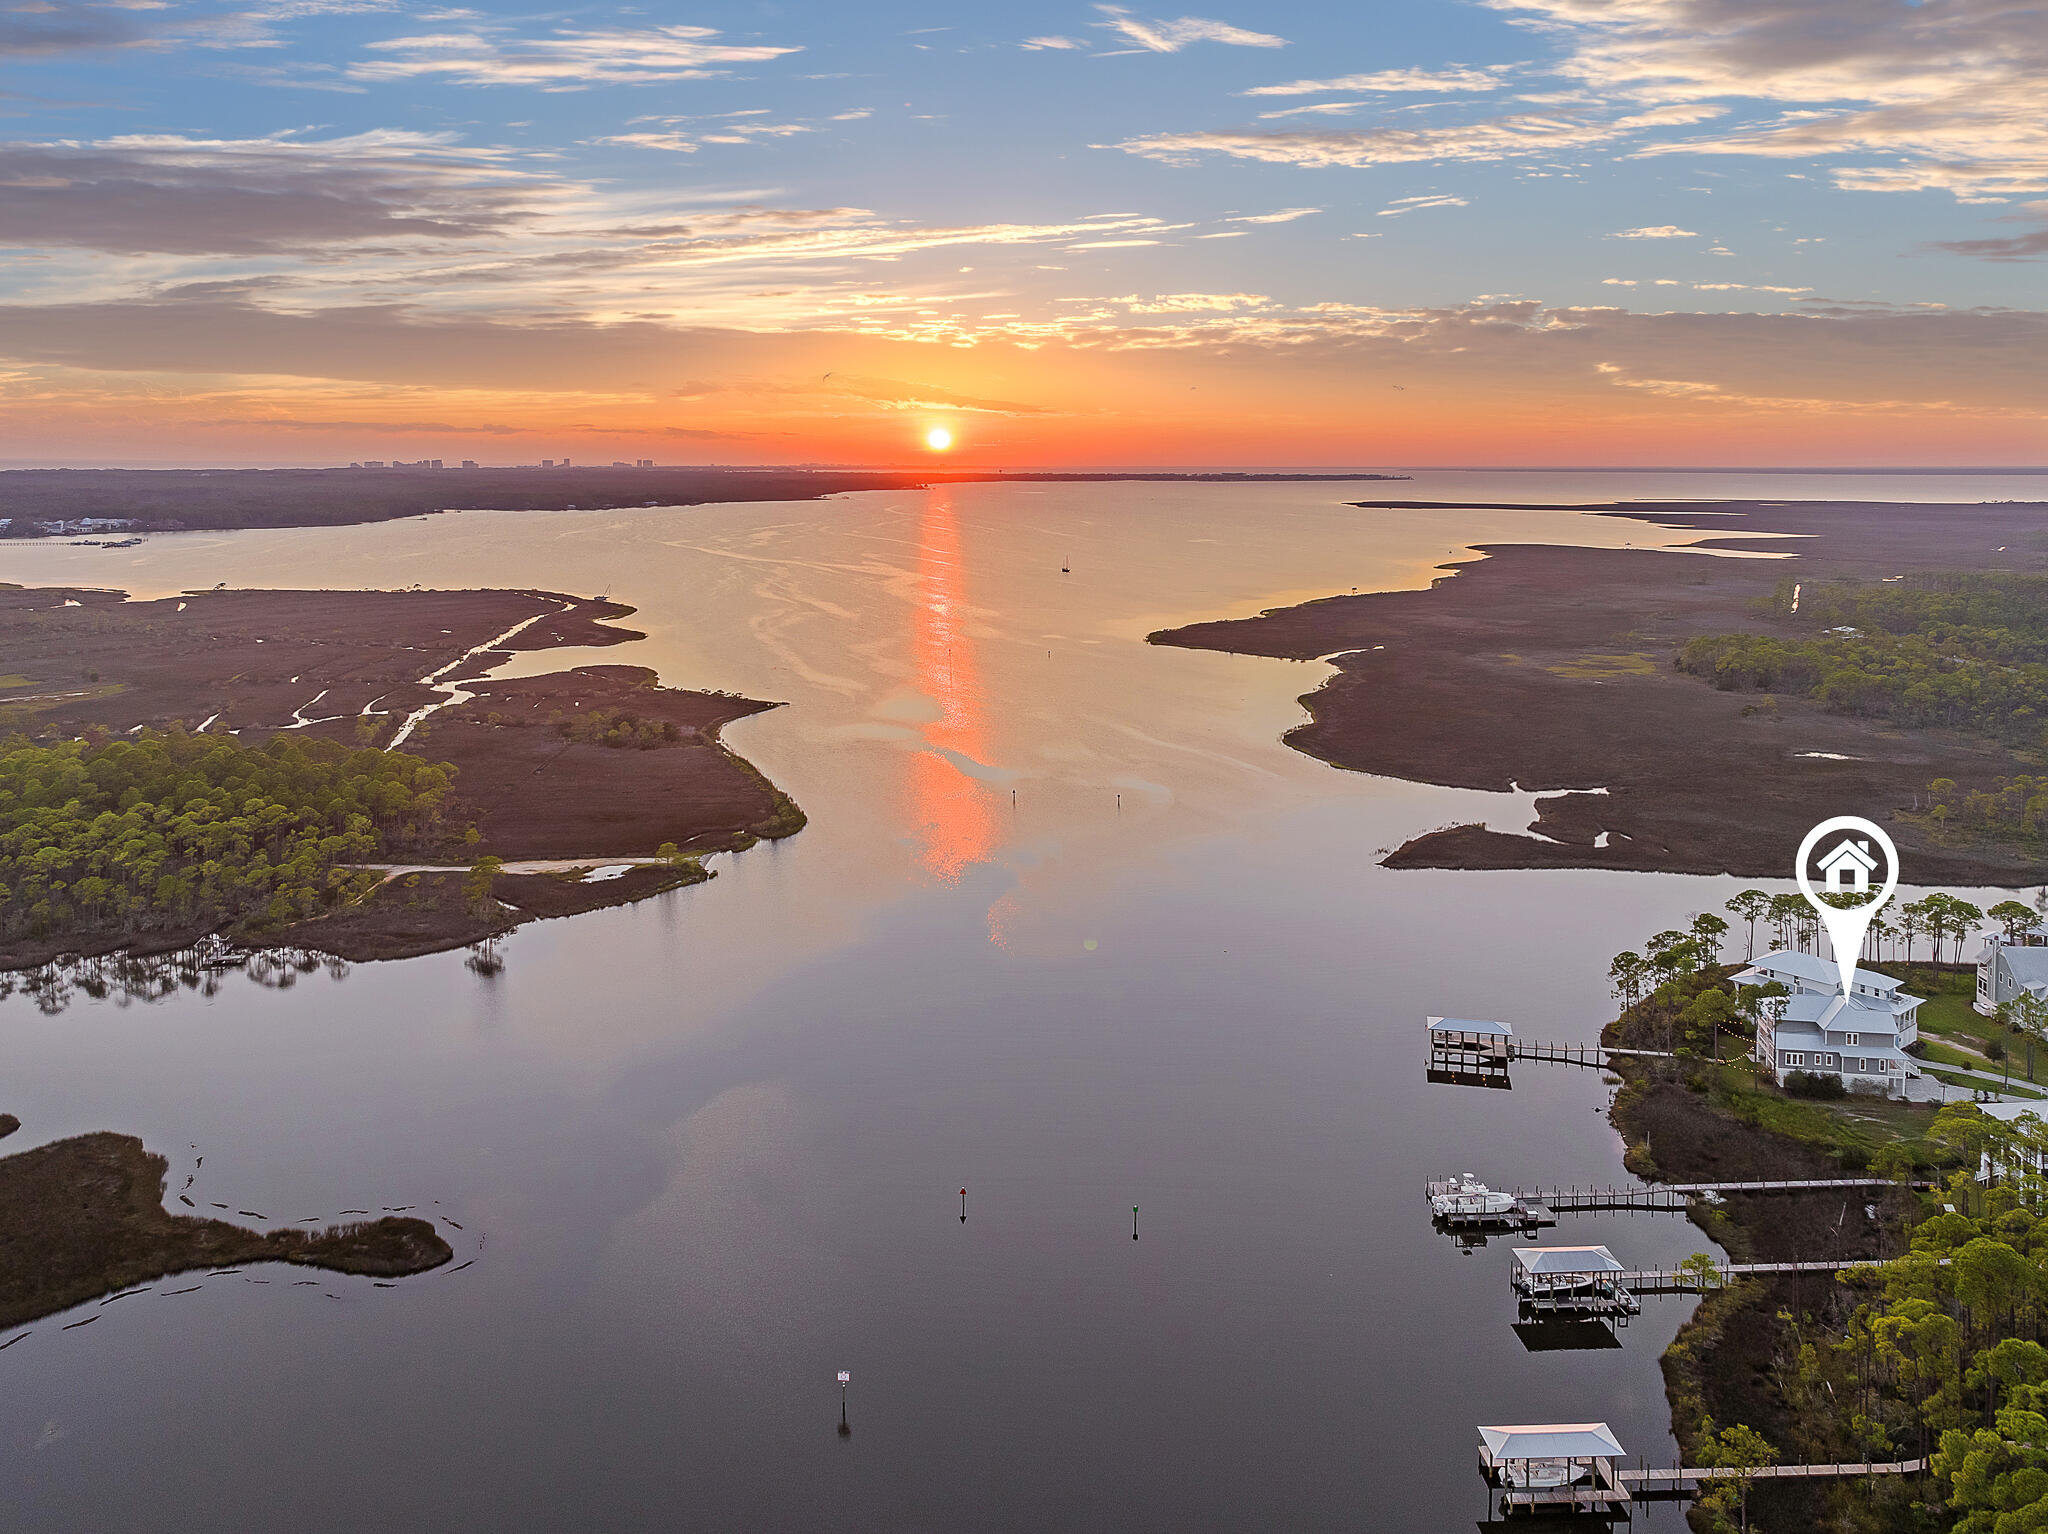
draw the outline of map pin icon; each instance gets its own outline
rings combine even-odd
[[[1842,816],[1824,821],[1808,832],[1798,851],[1795,873],[1801,894],[1814,907],[1826,929],[1839,975],[1842,995],[1851,994],[1857,958],[1872,920],[1896,891],[1899,875],[1899,854],[1886,832],[1876,824],[1860,817]],[[1860,903],[1835,905],[1824,896],[1860,897]],[[1810,875],[1818,867],[1824,887],[1817,891]],[[1884,871],[1882,886],[1873,885],[1872,875],[1881,865]]]

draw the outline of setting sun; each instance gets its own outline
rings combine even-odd
[[[941,426],[934,426],[925,433],[925,443],[930,450],[943,452],[950,449],[954,439],[951,430]]]

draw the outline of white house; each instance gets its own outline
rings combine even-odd
[[[1870,843],[1865,839],[1849,838],[1837,845],[1818,864],[1826,879],[1826,888],[1831,893],[1868,893],[1870,873],[1877,867],[1877,860],[1870,850]]]
[[[1977,964],[1976,996],[1973,1005],[1980,1014],[1991,1015],[1999,1005],[2012,1001],[2025,991],[2048,999],[2048,946],[2013,944],[1998,936],[1988,940]]]
[[[1836,964],[1813,955],[1781,950],[1763,956],[1734,977],[1738,983],[1759,985],[1776,980],[1792,993],[1775,1004],[1760,1021],[1752,1055],[1782,1086],[1791,1070],[1839,1077],[1848,1089],[1899,1096],[1907,1078],[1920,1074],[1905,1048],[1918,1039],[1917,1011],[1923,999],[1900,991],[1898,980],[1858,967],[1849,994],[1842,993]]]
[[[2002,1147],[1996,1154],[1989,1147],[1981,1153],[1978,1180],[1988,1184],[2004,1176],[2041,1175],[2048,1157],[2037,1145],[2022,1144],[2015,1140]],[[2020,1127],[2039,1133],[2042,1112],[2048,1109],[2048,1103],[2039,1099],[1976,1103],[1977,1110],[1989,1118],[2011,1126],[2024,1118],[2030,1121]]]

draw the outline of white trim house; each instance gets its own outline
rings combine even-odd
[[[1838,1077],[1848,1089],[1898,1096],[1908,1078],[1920,1074],[1906,1047],[1918,1040],[1917,1011],[1923,999],[1900,991],[1898,981],[1873,971],[1856,968],[1850,993],[1842,993],[1836,964],[1813,955],[1783,950],[1764,955],[1735,977],[1738,983],[1759,985],[1776,980],[1792,993],[1774,1003],[1760,1020],[1752,1056],[1782,1086],[1791,1070]]]
[[[2038,1140],[2032,1146],[2013,1140],[2002,1146],[1996,1155],[1988,1146],[1980,1155],[1979,1182],[1988,1184],[2007,1176],[2042,1175],[2048,1158],[2040,1148]],[[1975,1104],[1978,1111],[1988,1118],[2011,1126],[2026,1117],[2034,1121],[2022,1127],[2038,1132],[2041,1127],[2040,1117],[2048,1108],[2048,1102],[2029,1099]]]
[[[1988,940],[1977,964],[1976,995],[1972,1006],[1979,1013],[1989,1017],[1999,1005],[2015,1000],[2023,991],[2048,998],[2048,946],[2013,944],[1998,936]]]

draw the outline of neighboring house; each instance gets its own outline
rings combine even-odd
[[[1988,1148],[1980,1154],[1979,1181],[1987,1184],[2004,1175],[2041,1174],[2044,1170],[2044,1151],[2031,1146],[2012,1144],[1996,1156]],[[2027,1127],[2038,1132],[2040,1116],[2048,1109],[2048,1103],[2040,1100],[2016,1100],[2011,1101],[1976,1103],[1976,1108],[1987,1117],[2006,1124],[2013,1124],[2024,1116],[2033,1118],[2035,1122]]]
[[[2048,999],[2048,946],[2015,944],[1995,937],[1988,940],[1977,964],[1976,996],[1973,1004],[1976,1011],[1989,1017],[1999,1005],[2014,1001],[2023,991]]]
[[[1752,1055],[1782,1086],[1791,1070],[1838,1077],[1848,1089],[1899,1096],[1907,1078],[1920,1074],[1906,1049],[1918,1039],[1917,1011],[1923,999],[1900,991],[1898,980],[1858,967],[1849,994],[1842,993],[1836,964],[1813,955],[1781,950],[1763,956],[1734,977],[1741,984],[1783,983],[1792,994],[1775,1002],[1761,1019]]]

